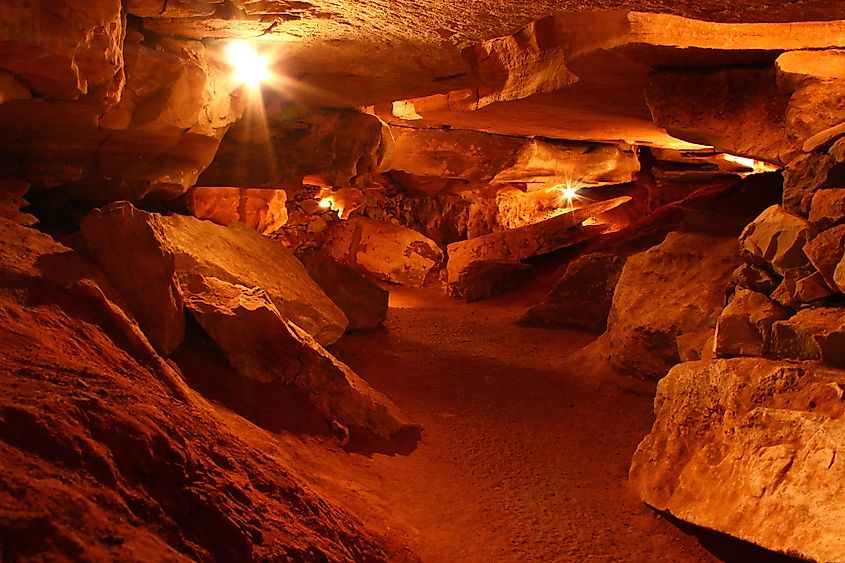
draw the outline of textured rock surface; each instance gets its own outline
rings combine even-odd
[[[845,189],[831,190],[833,189],[823,189],[814,193],[811,201],[809,217],[811,223],[820,228],[825,229],[845,220]]]
[[[788,318],[789,313],[764,295],[747,289],[738,289],[727,306],[722,312],[717,323],[715,337],[715,353],[717,357],[744,356],[763,356],[770,350],[772,326],[774,322]]]
[[[585,241],[603,231],[605,227],[578,227],[583,222],[631,201],[630,197],[624,196],[566,211],[552,218],[522,227],[499,232],[451,244],[447,248],[449,259],[447,264],[448,280],[450,284],[456,283],[462,271],[473,262],[489,260],[504,260],[519,261],[573,245]]]
[[[182,279],[186,307],[221,349],[235,369],[245,377],[264,383],[276,381],[301,389],[307,393],[310,400],[327,418],[348,426],[366,430],[388,440],[401,432],[408,432],[415,429],[394,404],[363,381],[345,365],[331,355],[301,329],[281,316],[263,290],[231,284],[215,278],[192,275]]]
[[[439,267],[442,261],[442,252],[434,242],[415,231],[390,223],[382,222],[363,217],[359,217],[336,223],[326,232],[322,248],[325,252],[341,262],[364,269],[378,278],[389,282],[417,287],[422,286],[431,271]]]
[[[674,232],[668,235],[664,242],[644,252],[631,256],[626,262],[616,288],[608,321],[608,330],[604,337],[612,365],[619,370],[644,379],[658,379],[680,360],[677,339],[683,335],[715,328],[718,317],[724,304],[724,289],[738,261],[738,247],[734,238],[706,234]]]
[[[598,253],[581,256],[568,265],[564,274],[558,281],[550,294],[539,304],[531,308],[519,319],[518,323],[534,326],[563,327],[577,327],[600,333],[606,330],[614,292],[626,260],[624,256],[606,253]]]
[[[256,189],[229,187],[203,187],[190,189],[185,196],[185,201],[188,208],[197,218],[210,220],[220,225],[227,226],[237,220],[262,234],[271,234],[286,224],[288,216],[286,206],[286,191],[281,189]]]
[[[812,197],[817,190],[828,188],[838,188],[845,184],[845,159],[839,159],[829,154],[817,152],[799,155],[795,160],[790,162],[784,172],[783,205],[790,212],[806,214],[810,207]]]
[[[378,327],[385,319],[388,311],[389,292],[383,289],[360,273],[315,249],[312,249],[297,253],[297,257],[305,267],[311,277],[344,313],[349,321],[348,330],[353,331]]]
[[[837,308],[814,308],[800,311],[788,320],[780,321],[774,324],[772,352],[779,358],[802,360],[817,360],[834,367],[845,367],[845,309]]]
[[[471,264],[462,271],[457,282],[450,288],[452,296],[464,298],[468,302],[472,302],[490,298],[515,290],[530,280],[534,276],[530,265],[512,261],[479,261]]]
[[[845,438],[843,425],[845,372],[824,369],[812,364],[791,364],[756,358],[693,362],[678,365],[659,383],[655,404],[656,423],[634,456],[630,472],[631,483],[646,503],[684,520],[753,542],[770,549],[820,561],[838,561],[845,550],[845,514],[837,500],[845,491],[845,468],[838,453]]]
[[[228,228],[187,216],[174,215],[165,217],[136,210],[128,203],[119,202],[93,212],[83,222],[83,233],[87,246],[106,270],[125,268],[123,257],[126,253],[137,255],[138,263],[171,264],[179,278],[189,274],[200,274],[219,278],[227,282],[263,289],[284,317],[294,322],[320,342],[327,345],[336,341],[346,329],[347,321],[342,312],[308,275],[301,263],[284,246],[237,223]],[[113,281],[123,294],[132,295],[140,285],[149,284],[155,288],[166,276],[150,277],[150,270],[145,268],[126,273],[131,281],[122,286],[116,277]],[[156,247],[140,247],[138,242],[155,235]]]
[[[822,276],[830,288],[837,288],[834,278],[836,269],[845,254],[845,225],[841,225],[822,232],[804,245],[804,252],[813,266]]]
[[[786,211],[781,207],[776,205],[767,209],[745,229],[740,237],[740,243],[744,251],[754,257],[762,260],[773,267],[778,273],[782,274],[789,269],[798,268],[806,265],[808,261],[803,251],[803,247],[811,237],[811,226],[804,218]]]

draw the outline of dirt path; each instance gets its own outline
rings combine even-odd
[[[634,448],[651,427],[651,397],[625,392],[613,377],[596,377],[597,367],[567,360],[570,354],[593,339],[584,333],[523,328],[508,322],[525,308],[521,305],[491,302],[471,305],[457,303],[432,294],[405,290],[393,293],[386,330],[344,338],[336,353],[422,425],[425,430],[422,444],[410,456],[352,455],[348,479],[372,490],[372,498],[358,490],[358,502],[367,499],[386,513],[384,523],[416,530],[408,542],[425,561],[709,561],[714,559],[696,540],[644,507],[627,487],[627,470]]]

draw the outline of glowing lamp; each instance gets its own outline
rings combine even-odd
[[[269,61],[267,57],[260,55],[252,45],[246,42],[240,41],[229,42],[226,48],[226,56],[228,64],[233,68],[233,77],[236,82],[244,84],[254,88],[270,78]]]

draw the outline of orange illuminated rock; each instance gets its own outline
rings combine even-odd
[[[845,472],[838,460],[845,436],[843,392],[845,388],[845,372],[823,368],[814,363],[787,363],[758,358],[689,362],[677,366],[658,384],[655,406],[656,420],[650,434],[640,444],[631,464],[630,481],[646,504],[691,523],[728,534],[775,551],[818,561],[837,561],[845,549],[845,511],[836,500],[845,493]]]
[[[762,260],[771,265],[781,276],[787,270],[804,266],[808,263],[807,257],[802,249],[811,237],[812,231],[810,224],[803,217],[787,212],[780,205],[775,205],[768,208],[750,224],[746,228],[740,237],[740,243],[744,251],[752,256]]]
[[[738,246],[735,238],[702,233],[671,232],[661,244],[628,258],[616,287],[607,324],[608,329],[603,338],[613,366],[623,372],[644,379],[660,379],[675,364],[680,361],[678,337],[713,329],[724,305],[724,290],[738,261]]]
[[[845,225],[841,225],[822,232],[804,245],[803,249],[805,254],[813,266],[823,277],[830,288],[836,288],[835,271],[845,252]]]
[[[216,278],[190,274],[181,279],[186,307],[220,348],[234,368],[244,377],[263,383],[279,382],[305,391],[311,402],[330,420],[355,429],[364,429],[386,439],[416,429],[391,401],[373,389],[346,366],[330,354],[306,332],[281,316],[264,290],[228,283]]]
[[[257,189],[226,187],[202,187],[190,189],[185,196],[185,201],[188,208],[197,218],[210,220],[225,227],[237,220],[262,234],[271,234],[286,224],[288,216],[285,203],[287,198],[285,190],[279,189]]]
[[[498,232],[450,244],[447,249],[449,258],[447,265],[448,281],[450,285],[457,283],[462,272],[473,262],[495,260],[519,261],[583,242],[607,230],[607,226],[579,227],[582,222],[618,207],[630,201],[631,197],[625,196],[587,205],[576,209],[569,210],[549,219],[525,226]]]
[[[423,285],[430,272],[441,265],[443,255],[441,250],[434,242],[417,232],[395,224],[377,221],[364,217],[356,217],[351,219],[334,223],[326,232],[322,245],[322,250],[339,261],[364,270],[383,280],[398,284],[419,287]]]
[[[811,223],[820,228],[825,229],[831,227],[840,222],[845,221],[845,189],[825,189],[815,192],[811,201],[809,217]]]
[[[169,328],[162,330],[167,334],[180,334],[177,330],[182,320],[182,306],[175,280],[190,274],[199,274],[216,277],[228,282],[264,290],[280,313],[308,332],[318,341],[327,345],[335,342],[346,330],[347,320],[343,313],[308,275],[301,263],[282,245],[238,223],[224,227],[188,216],[166,216],[138,211],[126,202],[118,202],[92,212],[82,221],[82,234],[88,248],[126,299],[137,303],[132,313],[151,316]],[[125,260],[127,256],[134,257],[130,263]],[[178,341],[179,337],[175,336],[170,342]],[[149,298],[150,294],[163,297]]]
[[[769,350],[771,339],[772,326],[775,321],[788,318],[789,313],[764,295],[747,289],[738,289],[727,306],[722,312],[717,323],[715,337],[715,352],[718,357],[726,357],[742,355],[759,356],[766,354]]]

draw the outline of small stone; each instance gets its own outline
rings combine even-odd
[[[788,318],[789,314],[786,310],[769,299],[764,294],[745,289],[738,289],[729,304],[722,312],[718,321],[715,336],[715,353],[717,357],[742,356],[759,356],[768,353],[771,336],[771,328],[775,321]]]
[[[830,297],[833,293],[820,273],[814,272],[796,281],[795,292],[797,300],[803,304],[807,304],[819,301]]]

